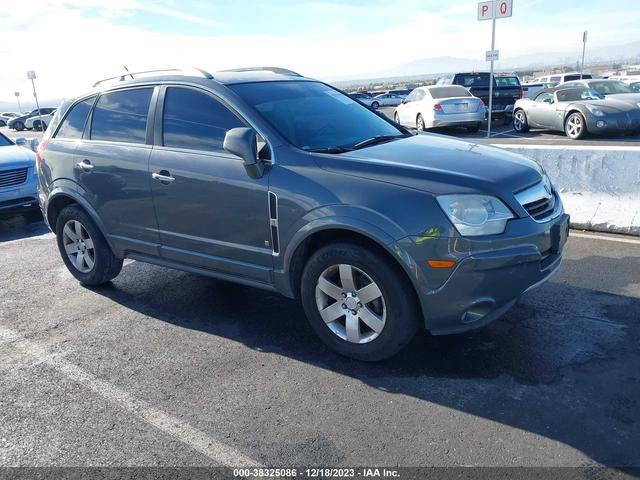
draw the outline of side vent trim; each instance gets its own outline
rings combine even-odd
[[[278,199],[277,195],[273,192],[269,191],[268,195],[269,197],[269,208],[270,226],[271,240],[273,255],[275,256],[279,255],[280,250],[279,241],[278,213]]]

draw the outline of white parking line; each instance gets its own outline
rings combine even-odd
[[[597,240],[611,241],[612,242],[633,244],[640,245],[640,239],[629,238],[625,237],[593,234],[578,232],[574,232],[573,229],[570,233],[570,237],[574,237],[581,238]]]
[[[212,438],[202,431],[177,418],[162,411],[137,398],[123,390],[99,378],[77,366],[67,361],[59,355],[50,354],[46,348],[33,341],[26,339],[16,332],[8,328],[0,327],[0,344],[12,343],[12,348],[33,357],[62,374],[71,380],[79,383],[105,399],[161,431],[169,435],[221,465],[226,466],[260,466],[258,462],[231,447]]]

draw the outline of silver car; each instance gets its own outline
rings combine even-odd
[[[482,100],[474,96],[464,87],[457,85],[448,85],[444,86],[427,86],[414,89],[396,109],[394,115],[395,122],[421,131],[430,128],[450,126],[464,126],[471,132],[477,132],[486,114],[486,108]]]
[[[594,90],[584,87],[567,88],[563,87],[541,90],[532,98],[525,98],[517,101],[514,107],[513,126],[516,132],[521,133],[527,132],[531,128],[536,128],[563,131],[571,139],[583,139],[587,134],[624,133],[637,133],[640,129],[640,105],[612,97],[606,98]]]
[[[399,95],[390,93],[385,93],[373,97],[369,99],[364,100],[360,99],[364,103],[370,106],[374,109],[378,109],[379,107],[390,106],[395,106],[399,105],[403,101],[403,97]]]

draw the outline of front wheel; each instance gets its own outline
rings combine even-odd
[[[106,283],[117,276],[122,268],[123,260],[116,257],[99,229],[89,215],[81,208],[75,205],[71,205],[64,208],[58,217],[55,229],[59,251],[66,266],[72,275],[84,285],[95,286]]]
[[[527,116],[524,110],[518,110],[514,113],[513,120],[513,127],[516,132],[521,133],[527,133],[530,129],[528,122]]]
[[[581,139],[585,137],[587,133],[586,124],[584,118],[581,114],[576,112],[571,114],[567,119],[565,123],[565,134],[571,139],[576,140]]]
[[[423,118],[421,114],[418,114],[416,121],[416,127],[418,131],[425,131],[425,123]]]
[[[400,124],[400,118],[397,112],[394,115],[394,119],[395,123]]]
[[[304,269],[301,282],[301,299],[307,317],[313,329],[324,343],[342,355],[364,361],[379,361],[395,355],[414,337],[419,324],[419,311],[412,285],[397,266],[383,254],[359,245],[347,243],[335,243],[322,248],[312,255]]]
[[[26,128],[25,127],[24,123],[18,121],[13,124],[13,128],[17,131],[22,131]]]

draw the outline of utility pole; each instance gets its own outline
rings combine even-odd
[[[582,81],[584,68],[585,55],[586,45],[588,33],[588,31],[584,31],[583,34],[583,44],[582,59],[580,73],[580,78]]]
[[[17,100],[18,108],[18,112],[21,113],[22,113],[22,111],[20,101],[20,93],[19,91],[15,91],[14,94]]]

